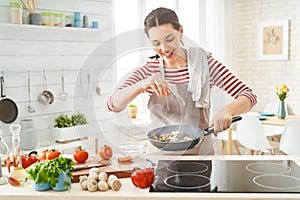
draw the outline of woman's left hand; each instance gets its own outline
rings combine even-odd
[[[218,114],[214,116],[211,122],[210,127],[214,126],[214,132],[215,134],[219,132],[221,132],[228,129],[231,125],[233,116],[223,111],[224,112],[219,112]]]

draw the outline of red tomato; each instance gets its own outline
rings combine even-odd
[[[142,188],[146,188],[150,186],[154,181],[154,170],[151,168],[143,168],[145,169],[140,170],[142,169],[134,170],[133,173],[131,175],[131,179],[133,184],[137,187]]]
[[[57,150],[53,149],[54,150],[48,150],[46,154],[46,159],[48,160],[52,160],[60,156],[61,152]]]
[[[107,160],[111,158],[113,154],[113,151],[111,147],[106,145],[104,145],[101,149],[100,147],[99,154],[99,155],[102,159]]]
[[[76,149],[73,154],[74,159],[79,163],[83,163],[88,159],[89,155],[87,151],[80,149]]]

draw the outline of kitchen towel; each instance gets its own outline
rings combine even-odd
[[[200,47],[190,47],[187,51],[188,66],[189,78],[188,91],[192,93],[192,98],[194,102],[195,100],[195,107],[204,108],[209,108],[210,106],[210,96],[209,98],[210,93],[209,82],[210,84],[209,71],[209,67],[207,57],[208,53],[203,49]]]

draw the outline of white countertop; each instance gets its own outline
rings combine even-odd
[[[128,199],[133,200],[144,199],[149,199],[153,200],[158,199],[221,199],[225,200],[240,199],[300,199],[300,194],[263,193],[157,193],[159,192],[151,193],[149,192],[149,188],[144,189],[136,188],[131,182],[131,178],[121,179],[122,185],[121,189],[118,191],[114,191],[110,190],[105,192],[98,191],[94,192],[84,191],[80,189],[79,183],[73,183],[70,192],[66,191],[61,192],[51,191],[43,191],[41,192],[33,190],[32,183],[31,181],[25,186],[20,188],[11,186],[7,184],[0,186],[0,199],[7,200],[30,200],[49,200],[57,200],[61,199],[66,200],[86,199],[90,200],[99,199],[103,200],[110,199]],[[207,160],[215,159],[222,160],[287,160],[292,159],[300,166],[300,160],[298,157],[288,156],[204,156],[161,156],[147,155],[146,157],[155,162],[159,159],[170,160],[200,160],[198,159]]]

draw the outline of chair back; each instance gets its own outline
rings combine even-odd
[[[237,123],[237,127],[236,134],[237,140],[244,146],[249,149],[254,150],[261,150],[259,151],[266,150],[271,150],[272,148],[265,134],[264,129],[258,118],[256,116],[246,115],[242,115],[242,120]]]
[[[285,153],[291,155],[295,155],[300,156],[300,144],[299,146],[300,138],[300,120],[287,120],[284,131],[281,138],[279,146],[279,150],[280,150]]]

